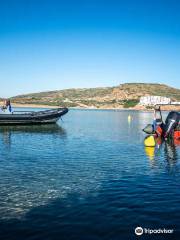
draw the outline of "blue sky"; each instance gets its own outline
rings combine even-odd
[[[68,0],[64,1],[46,0],[8,0],[4,1],[0,0],[0,97],[6,97],[13,96],[18,94],[50,90],[83,87],[113,86],[127,82],[141,82],[164,83],[180,89],[180,2],[174,0],[170,1],[152,0],[147,1],[133,0],[122,1],[108,0],[90,0],[76,1]]]

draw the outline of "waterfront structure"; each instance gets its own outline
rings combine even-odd
[[[162,105],[171,104],[171,99],[166,97],[158,96],[145,96],[140,98],[140,103],[138,104],[142,105],[149,106],[160,104]]]

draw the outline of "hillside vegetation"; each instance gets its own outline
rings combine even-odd
[[[123,84],[115,87],[95,88],[70,89],[46,92],[35,93],[13,97],[12,100],[14,103],[27,104],[40,104],[52,106],[80,107],[86,107],[109,108],[116,108],[124,106],[125,107],[132,107],[138,104],[139,100],[141,96],[155,95],[169,97],[174,101],[180,101],[180,89],[176,89],[162,84],[156,84],[134,83]]]

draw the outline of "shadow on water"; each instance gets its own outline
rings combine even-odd
[[[127,204],[129,196],[125,198],[114,199],[107,191],[103,191],[97,197],[89,196],[83,199],[77,194],[70,194],[64,199],[56,199],[46,205],[34,208],[27,213],[22,219],[0,220],[0,235],[3,240],[46,240],[91,240],[104,240],[135,239],[134,229],[138,226],[143,224],[144,225],[155,229],[164,227],[169,228],[173,224],[159,222],[158,215],[161,214],[160,219],[165,218],[166,213],[158,211],[157,218],[154,222],[148,220],[148,214],[146,215],[144,211],[144,205],[133,200],[132,200],[130,209]],[[178,236],[178,231],[172,235],[174,237]],[[164,239],[165,236],[158,236],[158,239]],[[143,191],[142,193],[142,199],[144,194],[146,200],[147,196]],[[154,211],[153,209],[149,211],[150,216]],[[171,236],[166,236],[166,239],[172,239]],[[177,220],[178,216],[176,214],[175,221]],[[160,207],[158,203],[155,207]],[[115,207],[116,211],[112,211]],[[145,239],[149,239],[147,235]],[[132,199],[134,196],[132,193]]]

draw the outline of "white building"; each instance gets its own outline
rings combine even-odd
[[[161,104],[162,105],[171,104],[171,99],[166,97],[158,96],[144,96],[146,97],[141,97],[140,99],[140,103],[138,104],[142,105],[149,106]]]
[[[180,105],[180,102],[171,102],[172,105]]]

